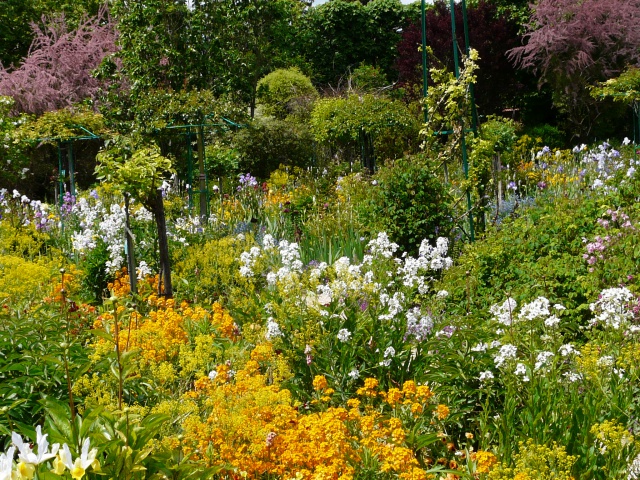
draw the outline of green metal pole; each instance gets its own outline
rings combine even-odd
[[[455,14],[454,10],[455,6],[454,0],[450,0],[450,9],[452,28],[453,49],[454,61],[454,70],[456,78],[459,78],[459,61],[457,39],[456,31]]]
[[[58,147],[58,173],[59,171],[58,180],[58,202],[61,207],[63,200],[64,180],[64,172],[62,168],[62,150],[61,141],[57,141]]]
[[[454,58],[454,63],[455,75],[458,80],[460,76],[459,67],[459,61],[457,45],[457,41],[455,17],[455,5],[454,0],[450,0],[450,5],[452,28],[452,38]],[[465,119],[461,118],[461,144],[463,168],[465,179],[468,179],[468,175],[469,169],[465,135],[464,120]],[[471,197],[470,191],[468,188],[466,192],[468,214],[469,220],[470,239],[473,243],[475,239]]]
[[[71,139],[68,143],[68,163],[70,179],[70,189],[71,195],[75,197],[76,194],[75,185],[74,158],[73,151],[73,142]]]
[[[197,142],[199,162],[199,189],[200,195],[199,199],[200,211],[199,210],[201,225],[204,225],[207,220],[208,202],[208,190],[206,181],[205,166],[205,159],[204,130],[203,123],[201,123],[198,129]]]
[[[461,3],[463,19],[463,25],[465,41],[465,52],[468,57],[470,53],[470,45],[468,23],[467,11],[466,4],[466,0],[462,0]],[[472,127],[473,133],[477,135],[478,120],[475,99],[474,85],[473,82],[470,86],[470,90],[472,115]]]
[[[424,117],[424,123],[428,123],[428,109],[426,103],[428,92],[428,78],[427,61],[426,38],[426,0],[421,0],[421,20],[422,30],[421,34],[422,56],[423,83]]]
[[[191,211],[193,207],[193,162],[192,139],[191,132],[190,128],[187,129],[188,151],[188,166],[188,181],[189,185],[188,188],[188,192],[189,210]]]

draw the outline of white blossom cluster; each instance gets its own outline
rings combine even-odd
[[[421,342],[426,339],[433,329],[434,323],[431,317],[427,315],[423,315],[419,307],[415,307],[408,310],[406,315],[407,319],[407,326],[406,328],[405,341],[408,337],[413,336],[417,342]]]
[[[247,252],[243,252],[240,256],[240,261],[242,265],[240,268],[240,274],[244,277],[250,277],[254,276],[253,268],[257,260],[261,255],[262,253],[259,247],[254,246]]]
[[[625,287],[611,288],[603,290],[600,294],[598,300],[590,305],[591,310],[596,316],[590,321],[590,325],[602,324],[607,327],[618,329],[628,325],[628,321],[633,317],[633,313],[629,307],[630,302],[636,297]],[[637,328],[633,327],[631,329],[635,330]]]
[[[640,454],[636,456],[632,462],[628,467],[627,474],[627,480],[640,480]]]
[[[515,359],[517,355],[517,347],[511,344],[506,344],[501,346],[499,352],[494,357],[494,363],[498,368],[505,364],[508,360]]]
[[[514,312],[517,306],[517,302],[512,298],[510,297],[501,305],[496,304],[490,307],[490,312],[493,316],[494,320],[501,324],[508,326],[512,324],[514,317]]]
[[[279,325],[273,318],[274,317],[269,317],[267,321],[267,330],[265,335],[266,339],[270,340],[282,336],[282,332]]]
[[[380,257],[388,258],[392,258],[394,254],[398,249],[399,247],[397,244],[390,241],[387,234],[384,232],[380,232],[376,238],[371,240],[367,245],[367,249],[371,252],[371,255],[375,258]]]

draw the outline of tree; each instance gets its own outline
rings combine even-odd
[[[315,105],[311,115],[311,129],[317,141],[343,150],[347,157],[352,156],[358,144],[360,148],[360,156],[364,167],[374,171],[374,144],[386,157],[402,156],[411,138],[415,138],[417,131],[417,122],[402,102],[392,100],[388,98],[366,94],[361,96],[351,95],[345,98],[328,98],[319,100]],[[392,140],[384,144],[375,141],[379,139],[389,140],[385,135],[392,131]]]
[[[97,15],[101,1],[97,0],[3,0],[0,12],[0,64],[7,68],[17,64],[28,54],[35,35],[32,24],[40,22],[43,16],[49,18],[64,12],[68,27],[75,30],[83,21],[86,16],[93,16]]]
[[[94,102],[105,84],[91,75],[92,71],[98,67],[104,57],[116,51],[116,31],[106,8],[102,8],[96,17],[86,18],[75,31],[69,31],[64,15],[50,19],[44,29],[32,23],[32,29],[36,36],[29,53],[20,67],[12,71],[0,67],[0,94],[11,96],[15,99],[14,111],[39,114],[47,111],[60,109],[87,100]]]
[[[171,161],[167,158],[161,155],[160,150],[157,146],[150,144],[145,145],[127,137],[118,137],[98,155],[99,164],[95,170],[99,180],[111,182],[126,195],[130,195],[137,199],[153,213],[156,225],[158,240],[160,270],[164,287],[164,295],[168,298],[173,297],[170,260],[163,200],[163,195],[160,187],[164,179],[173,172]]]
[[[336,86],[349,71],[363,63],[382,68],[386,75],[392,73],[393,62],[396,54],[395,48],[400,38],[400,31],[404,25],[404,9],[399,0],[373,0],[364,5],[358,2],[351,2],[344,0],[333,0],[308,11],[301,21],[299,35],[302,54],[311,65],[313,72],[312,78],[319,84]]]
[[[278,69],[268,74],[259,81],[257,90],[258,102],[263,105],[265,113],[273,116],[279,119],[283,119],[289,115],[297,111],[306,104],[308,104],[317,98],[318,94],[310,79],[306,76],[296,67],[286,69]]]
[[[510,50],[509,57],[518,67],[532,70],[539,75],[540,84],[549,84],[552,90],[554,103],[566,116],[578,136],[588,136],[601,112],[598,103],[589,96],[589,86],[618,74],[629,64],[637,66],[640,62],[640,2],[636,0],[585,0],[578,2],[574,0],[539,0],[533,7],[530,21],[527,25],[526,44]]]
[[[217,94],[236,92],[254,113],[257,81],[275,68],[285,65],[294,41],[292,26],[296,16],[300,14],[304,4],[298,0],[227,0],[204,2],[167,2],[163,0],[150,0],[143,2],[131,2],[124,0],[114,0],[113,9],[121,34],[119,43],[122,48],[119,55],[123,63],[123,73],[131,82],[133,95],[152,89],[162,88],[178,91],[185,89],[208,89]]]

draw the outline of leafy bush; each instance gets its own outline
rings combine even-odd
[[[265,114],[274,116],[278,119],[284,119],[291,114],[304,115],[304,112],[309,110],[309,105],[319,96],[310,79],[306,76],[296,67],[291,68],[275,70],[264,77],[258,82],[257,91],[257,102],[263,106]]]
[[[249,172],[260,178],[267,178],[272,171],[282,165],[305,167],[311,164],[314,155],[313,142],[310,132],[303,125],[276,119],[256,119],[249,128],[238,132],[235,138],[235,146],[240,156],[240,167],[242,171]]]
[[[420,242],[424,239],[434,240],[439,236],[447,236],[451,229],[452,212],[450,206],[450,198],[444,186],[435,174],[430,171],[430,165],[423,158],[415,156],[398,160],[387,166],[381,167],[379,171],[373,178],[369,196],[358,208],[360,216],[371,231],[386,231],[393,241],[399,244],[404,251],[415,253]]]

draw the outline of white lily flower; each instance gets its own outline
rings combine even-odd
[[[13,446],[8,449],[6,453],[0,453],[0,480],[11,480],[12,476],[13,462],[13,458],[15,450]]]
[[[86,438],[82,444],[81,453],[80,457],[73,461],[71,453],[67,444],[64,444],[60,453],[59,457],[61,461],[69,470],[73,479],[80,479],[84,476],[85,470],[91,466],[95,466],[97,451],[95,448],[90,451],[89,452],[90,442],[89,438]]]
[[[47,438],[48,434],[42,435],[41,426],[37,426],[36,431],[37,437],[36,441],[37,447],[37,454],[33,452],[30,444],[26,443],[19,434],[12,432],[12,441],[19,451],[18,459],[27,464],[37,465],[47,461],[55,457],[59,448],[59,444],[54,444],[49,452],[49,444]]]

